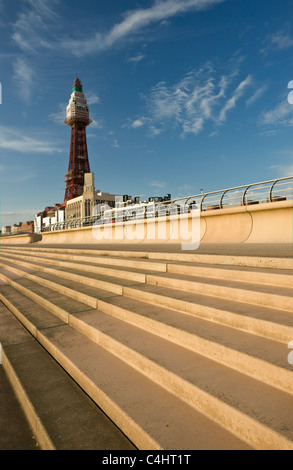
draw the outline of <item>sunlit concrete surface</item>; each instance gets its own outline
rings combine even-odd
[[[195,252],[182,252],[180,244],[170,246],[132,244],[125,249],[120,245],[40,245],[0,246],[0,341],[3,347],[3,366],[24,409],[38,445],[42,448],[63,449],[67,448],[174,449],[293,449],[292,365],[288,361],[288,346],[293,338],[292,244],[223,244],[202,244]],[[78,384],[82,404],[75,408],[82,410],[90,396],[93,409],[88,411],[90,417],[85,423],[80,415],[72,412],[72,383]],[[106,419],[107,439],[98,439],[101,428],[99,410]],[[115,427],[108,427],[107,418]],[[77,422],[79,433],[74,433]],[[65,381],[64,370],[69,382]]]

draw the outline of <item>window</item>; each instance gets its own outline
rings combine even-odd
[[[91,213],[89,212],[91,212],[90,207],[91,209],[91,202],[88,198],[85,202],[85,217],[90,217]]]

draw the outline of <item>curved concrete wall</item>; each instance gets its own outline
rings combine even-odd
[[[234,209],[226,209],[210,211],[203,213],[202,217],[205,221],[206,225],[206,231],[201,239],[201,243],[242,243],[246,242],[251,234],[253,225],[251,215],[247,212],[245,207],[239,207]]]
[[[258,243],[262,244],[267,243],[278,243],[282,244],[293,243],[293,201],[282,201],[264,204],[249,205],[245,207],[239,207],[232,209],[226,209],[203,212],[202,217],[206,223],[206,230],[201,239],[201,243]]]
[[[202,212],[200,218],[192,219],[190,215],[181,216],[179,222],[175,216],[167,217],[165,225],[160,219],[153,219],[138,221],[134,224],[130,222],[74,229],[65,231],[59,231],[42,233],[41,241],[38,236],[28,235],[1,238],[1,244],[21,244],[38,242],[38,244],[87,244],[104,243],[108,244],[115,243],[131,244],[135,243],[148,244],[154,243],[159,244],[194,243],[198,242],[202,244],[217,243],[227,244],[270,243],[278,243],[282,244],[293,243],[293,201],[281,201],[267,204],[261,204],[244,207],[208,211]]]
[[[248,206],[248,210],[252,218],[252,228],[251,233],[246,243],[288,243],[293,245],[293,201],[284,201],[282,202],[276,202],[269,204],[263,204],[258,207],[256,206]]]

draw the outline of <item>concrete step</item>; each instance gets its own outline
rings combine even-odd
[[[133,325],[143,329],[162,338],[203,356],[240,372],[286,392],[292,394],[292,369],[288,363],[287,357],[288,353],[287,342],[283,344],[281,342],[250,334],[246,332],[212,322],[207,319],[196,318],[177,311],[129,298],[121,297],[114,297],[103,301],[98,301],[99,310]]]
[[[149,285],[142,285],[138,287],[126,287],[122,290],[124,296],[179,311],[194,316],[194,317],[204,319],[253,334],[278,341],[287,343],[293,332],[292,314],[288,311],[281,309],[251,305],[238,301],[221,298],[215,296],[195,293],[172,288]]]
[[[293,270],[293,261],[292,256],[287,257],[262,255],[257,253],[261,251],[258,246],[257,252],[251,255],[219,254],[221,251],[221,246],[217,246],[216,250],[217,254],[206,254],[194,252],[163,251],[153,249],[132,251],[134,250],[96,249],[81,249],[76,247],[72,248],[40,247],[33,246],[29,247],[19,246],[16,247],[2,246],[0,250],[5,251],[11,250],[19,252],[28,252],[38,254],[44,254],[44,256],[52,256],[59,257],[59,254],[80,255],[87,255],[91,257],[99,256],[113,258],[132,258],[149,260],[162,262],[190,263],[199,263],[204,265],[233,266],[242,266],[257,268],[289,270]],[[235,252],[241,251],[238,245]],[[223,252],[227,251],[224,247]]]
[[[209,318],[231,326],[249,331],[255,328],[255,333],[280,341],[289,342],[293,332],[292,327],[291,315],[286,316],[282,310],[291,311],[293,289],[285,288],[277,288],[234,281],[225,281],[173,274],[168,273],[157,275],[145,274],[146,283],[159,287],[135,286],[135,281],[124,280],[93,274],[89,276],[80,275],[78,271],[72,270],[68,273],[68,268],[54,269],[38,264],[14,260],[2,264],[2,267],[48,287],[71,296],[77,300],[95,308],[98,300],[104,297],[110,297],[111,293],[120,295],[131,296],[150,302],[159,302],[164,306],[175,308],[185,312]],[[237,310],[242,306],[242,302],[257,306],[264,313],[264,317],[253,312],[253,307],[243,306],[249,313],[239,316]],[[274,318],[275,312],[271,312],[272,307],[278,310],[279,323]],[[263,311],[262,306],[270,308]],[[18,265],[21,269],[15,268],[14,265]],[[283,317],[286,324],[281,323]],[[34,272],[35,268],[41,272]],[[186,292],[182,294],[180,290]]]
[[[263,272],[235,271],[228,269],[219,270],[216,268],[208,268],[203,274],[209,275],[209,277],[201,277],[194,274],[198,268],[194,266],[179,266],[170,264],[166,267],[167,273],[159,274],[146,274],[140,277],[140,273],[137,273],[137,277],[133,276],[133,282],[145,282],[156,285],[169,287],[194,292],[202,293],[239,301],[252,303],[259,305],[282,308],[292,310],[293,306],[293,296],[292,277],[288,274],[270,273],[268,279]],[[90,278],[80,274],[72,268],[72,270],[61,268],[62,274],[56,269],[46,267],[40,262],[30,263],[17,259],[9,259],[10,263],[15,263],[21,266],[33,267],[39,270],[61,276],[66,277],[67,279],[91,285],[117,293],[122,293],[123,289],[116,281],[115,276],[110,281],[110,277],[104,274],[100,274],[100,278],[96,275],[92,274]],[[243,273],[244,280],[238,280],[237,275]],[[123,279],[123,285],[127,285],[128,279]],[[220,272],[226,274],[223,279],[220,276]],[[273,279],[275,279],[275,283],[272,287]],[[253,277],[257,283],[252,282]],[[247,277],[251,279],[247,283]]]
[[[286,287],[292,287],[292,274],[293,264],[292,260],[281,259],[281,260],[273,258],[266,261],[262,258],[247,258],[237,263],[238,257],[232,260],[228,257],[220,257],[216,265],[217,257],[213,256],[206,265],[204,263],[207,257],[203,255],[190,255],[166,253],[136,252],[125,252],[86,250],[63,250],[66,252],[83,253],[87,253],[91,255],[91,260],[94,260],[96,254],[104,253],[103,257],[111,264],[111,260],[120,254],[122,258],[133,256],[136,259],[140,257],[158,262],[163,262],[159,269],[163,272],[167,271],[171,273],[175,273],[210,278],[245,281],[245,282]],[[150,269],[146,269],[146,264],[137,265],[134,267],[129,266],[122,272],[120,263],[109,268],[102,265],[97,266],[87,261],[78,264],[78,256],[73,261],[72,256],[66,254],[65,256],[69,261],[60,261],[59,256],[61,250],[45,251],[41,249],[36,250],[20,248],[9,248],[2,247],[1,253],[23,259],[40,261],[59,266],[69,267],[73,264],[78,265],[78,269],[84,270],[87,269],[101,274],[117,276],[122,274],[125,279],[129,278],[134,280],[139,280],[138,276],[133,279],[131,276],[131,270],[135,270],[133,274],[139,274],[144,283],[144,273],[150,273],[158,270],[156,266],[151,270],[152,265],[148,264]],[[181,260],[182,257],[182,262],[178,263],[177,260]],[[193,259],[198,261],[191,261]]]
[[[46,450],[106,450],[134,450],[134,446],[124,435],[105,415],[47,352],[20,323],[7,308],[0,303],[0,334],[2,365],[26,417],[26,423],[22,423],[21,433],[30,426],[39,448]],[[14,422],[12,418],[7,424],[7,428],[3,441],[0,437],[0,446],[7,450],[9,446],[13,450],[18,449],[23,441],[23,435],[18,443],[17,434],[7,442],[8,434],[14,433],[18,430],[13,428]],[[25,450],[33,448],[33,443],[24,442]],[[13,410],[13,416],[17,410]],[[48,325],[42,330],[45,331]]]
[[[238,434],[234,423],[241,423],[241,433],[238,437],[243,439],[247,442],[249,430],[253,424],[254,429],[253,440],[248,441],[250,445],[261,446],[260,441],[274,442],[274,446],[289,445],[283,437],[277,436],[278,432],[267,429],[263,423],[268,417],[267,407],[259,423],[251,422],[251,418],[242,412],[240,403],[245,408],[245,401],[250,394],[254,397],[254,403],[258,395],[260,402],[256,404],[259,415],[263,394],[271,396],[273,401],[268,405],[284,423],[285,416],[278,407],[276,403],[289,403],[290,399],[288,393],[279,394],[270,387],[263,385],[259,381],[243,379],[243,375],[207,359],[170,342],[139,328],[131,326],[127,323],[109,316],[100,311],[90,310],[69,315],[69,323],[86,336],[139,371],[158,384],[166,388],[210,419],[218,421],[219,424],[223,422],[223,417],[229,415],[231,420],[225,424],[229,431]],[[43,337],[43,333],[39,331],[37,335],[39,341],[43,342],[52,355],[56,357],[56,352],[49,347]],[[275,384],[278,384],[280,370],[275,366]],[[238,403],[236,411],[229,403]],[[20,308],[21,301],[18,301],[18,307],[11,301],[15,308]],[[4,296],[9,299],[8,287]],[[251,416],[255,415],[256,411],[251,409]],[[211,384],[208,383],[207,377],[212,378]],[[275,421],[271,415],[268,422]],[[290,379],[288,374],[288,384],[290,384]],[[215,377],[222,378],[215,381]],[[231,382],[233,386],[231,393]]]
[[[149,260],[157,260],[169,262],[190,263],[198,263],[209,266],[210,265],[227,266],[244,267],[289,270],[293,270],[293,261],[292,256],[286,258],[278,257],[266,257],[256,254],[252,256],[248,255],[247,256],[233,255],[210,254],[184,253],[172,253],[152,252],[149,253]],[[221,252],[221,247],[217,246],[217,253]],[[239,250],[239,246],[236,246],[235,252]]]
[[[215,362],[155,335],[98,311],[80,313],[74,321],[73,326],[83,332],[90,327],[92,339],[100,345],[139,371],[212,420],[222,425],[228,430],[251,445],[257,448],[261,445],[266,445],[270,442],[275,442],[275,446],[291,446],[290,442],[293,437],[293,429],[287,433],[283,431],[285,426],[289,430],[292,423],[293,413],[288,411],[292,402],[292,396],[268,386],[258,380],[254,380]],[[288,388],[293,388],[290,384],[292,377],[288,371],[287,382]],[[262,399],[266,395],[266,402]],[[276,370],[276,383],[278,374]]]
[[[57,277],[46,273],[34,271],[30,269],[28,270],[22,266],[17,268],[9,263],[0,263],[0,266],[3,270],[1,276],[8,282],[9,277],[5,276],[4,269],[6,274],[10,272],[18,276],[18,279],[22,281],[22,285],[25,287],[27,283],[25,281],[27,280],[47,287],[70,298],[94,308],[97,306],[97,297],[104,298],[110,296],[115,295],[112,290],[107,290],[94,287],[85,284],[71,281],[62,277]],[[118,292],[115,293],[122,295],[122,289],[118,287]]]
[[[130,286],[138,283],[139,282],[145,282],[145,274],[143,279],[135,280],[126,279],[120,273],[120,277],[107,275],[100,273],[87,272],[86,275],[74,266],[71,266],[66,268],[58,266],[58,269],[49,267],[40,262],[35,261],[31,262],[24,261],[17,259],[11,259],[5,258],[2,264],[4,268],[9,265],[22,268],[28,268],[27,272],[37,271],[37,275],[41,276],[41,273],[46,273],[51,274],[56,277],[61,277],[62,279],[77,282],[86,285],[90,287],[94,287],[112,292],[118,294],[122,294],[123,286],[126,285]],[[0,259],[3,261],[3,255]]]
[[[6,284],[12,287],[16,290],[22,293],[37,304],[53,313],[60,319],[68,324],[69,318],[69,312],[72,313],[93,308],[84,303],[68,296],[50,289],[39,282],[34,282],[12,272],[0,268],[0,278],[5,281]],[[3,287],[4,286],[0,286],[2,291]],[[4,301],[5,294],[4,293],[3,299]]]
[[[290,268],[283,269],[264,260],[269,269],[264,269],[260,259],[257,267],[250,266],[249,261],[240,260],[238,265],[219,265],[179,259],[167,253],[121,252],[86,250],[62,250],[36,249],[34,255],[28,248],[11,250],[1,250],[0,278],[7,284],[0,285],[0,300],[26,328],[35,339],[91,398],[128,438],[138,448],[171,449],[228,448],[293,449],[292,406],[292,368],[288,363],[288,343],[293,339],[292,294]],[[185,443],[187,426],[192,432]],[[173,413],[169,425],[170,409],[179,411]],[[158,400],[154,408],[154,395]],[[204,435],[199,438],[203,426]],[[151,259],[154,253],[155,265]]]
[[[143,328],[165,339],[170,340],[191,350],[248,375],[262,380],[266,383],[285,391],[289,393],[293,393],[291,372],[287,360],[287,344],[282,345],[278,342],[250,335],[232,328],[216,324],[197,318],[191,318],[173,310],[155,307],[150,304],[118,296],[98,300],[99,310],[110,314],[138,327]],[[50,308],[50,298],[56,302],[55,295],[51,290],[27,280],[19,279],[12,285],[15,289],[4,285],[0,289],[0,299],[26,326],[34,335],[34,321],[32,325],[28,323],[34,309],[27,313],[26,303],[30,302],[28,298],[22,306],[17,300],[17,288],[27,295],[39,296],[39,305],[45,305],[56,316],[56,304],[52,303]],[[90,311],[90,307],[81,303],[79,307],[74,304],[69,304],[64,297],[59,297],[57,317],[66,321],[72,325],[76,325],[76,320],[72,317],[81,312]],[[92,333],[90,327],[83,326],[82,332],[91,338]],[[38,308],[38,318],[42,319],[41,314],[45,309]],[[20,315],[19,310],[20,306],[22,312],[25,306],[25,315]],[[34,301],[38,301],[37,297],[33,297]],[[61,308],[63,315],[59,314]],[[26,291],[22,290],[25,286]]]
[[[287,269],[276,269],[254,268],[246,266],[221,266],[214,264],[215,265],[204,266],[199,263],[189,263],[179,264],[175,263],[168,263],[167,268],[168,273],[180,274],[190,276],[194,276],[202,278],[211,278],[225,280],[232,280],[242,281],[248,283],[262,284],[272,286],[288,287],[292,289],[292,270]]]
[[[110,265],[112,268],[113,266],[149,270],[161,272],[166,272],[166,263],[158,260],[149,261],[148,259],[138,259],[138,256],[134,259],[130,257],[122,256],[124,257],[114,257],[99,255],[94,253],[94,251],[89,251],[87,256],[82,254],[66,254],[68,250],[64,250],[64,252],[57,252],[55,255],[54,251],[42,251],[42,257],[47,257],[51,259],[66,260],[82,262],[87,262],[93,264]],[[38,255],[38,251],[33,250],[28,252],[32,255]],[[10,251],[2,248],[1,246],[1,253],[9,252]]]
[[[108,424],[105,414],[141,449],[250,449],[250,446],[165,389],[128,364],[88,338],[69,325],[60,324],[50,327],[38,328],[35,341],[31,335],[20,342],[19,337],[16,345],[3,345],[3,362],[7,370],[12,370],[11,375],[16,371],[18,381],[14,379],[15,386],[24,389],[28,408],[27,415],[35,414],[30,420],[36,429],[41,448],[72,449],[82,449],[82,439],[86,441],[85,448],[101,449],[134,449],[130,441],[114,426],[115,434],[118,430],[118,442],[122,436],[122,444],[113,441],[114,437],[109,437],[104,429],[104,424],[97,415],[89,415],[78,401],[76,394],[82,388],[91,399],[87,404],[96,411],[101,407],[105,411],[101,415]],[[73,378],[76,389],[72,392],[67,382],[68,374]],[[1,331],[8,330],[6,316],[1,315],[2,326]],[[99,427],[100,441],[90,438]],[[56,360],[62,367],[57,370],[62,372],[61,378],[56,372]],[[85,433],[85,423],[90,429],[89,433]],[[82,423],[76,422],[75,411]],[[10,328],[10,334],[15,334],[15,328]],[[67,425],[70,429],[68,434],[64,431]],[[61,392],[64,398],[60,397]]]
[[[44,266],[49,265],[56,266],[60,269],[65,269],[67,268],[89,273],[105,275],[105,276],[116,277],[130,280],[140,282],[145,282],[146,273],[151,273],[157,271],[145,270],[139,270],[132,268],[126,268],[121,269],[121,267],[106,267],[103,265],[96,265],[89,263],[85,262],[81,263],[77,261],[61,261],[55,258],[43,257],[41,255],[37,256],[30,254],[25,255],[17,253],[8,253],[1,251],[1,256],[5,256],[7,260],[8,259],[28,260],[31,262],[41,263]]]
[[[164,275],[146,275],[146,282],[149,284],[167,287],[192,292],[214,296],[221,298],[230,299],[257,305],[275,307],[289,311],[293,311],[293,284],[291,287],[269,286],[261,284],[256,284],[235,280],[226,280],[201,277],[188,275],[168,273],[164,273]]]
[[[255,306],[249,306],[245,303],[203,294],[196,293],[165,287],[139,284],[138,286],[124,287],[119,295],[135,298],[152,304],[157,303],[162,306],[178,310],[195,316],[266,337],[275,340],[288,343],[293,335],[293,328],[292,315],[288,312],[278,309],[265,308],[259,305],[256,311]],[[35,273],[22,266],[20,270],[9,263],[2,264],[2,278],[11,283],[11,273],[18,278],[18,289],[27,290],[27,295],[33,295],[36,301],[39,301],[37,295],[41,292],[42,305],[47,306],[48,300],[54,303],[54,311],[61,318],[67,318],[67,313],[59,306],[64,304],[64,293],[68,298],[67,303],[77,301],[82,311],[85,303],[88,307],[97,308],[100,301],[117,295],[113,292],[96,288],[50,275],[46,273]],[[29,281],[33,281],[34,288],[30,289]],[[44,287],[51,289],[42,295]],[[3,266],[6,267],[6,277],[3,270]]]
[[[162,287],[142,285],[129,287],[122,286],[119,294],[145,301],[152,303],[158,302],[161,306],[170,307],[203,318],[224,324],[228,326],[259,334],[271,339],[288,343],[293,335],[292,315],[279,309],[264,308],[259,306],[257,310],[253,307],[242,303],[211,296]],[[17,275],[26,278],[70,297],[90,307],[96,308],[101,300],[112,297],[115,293],[101,289],[55,277],[46,273],[35,273],[27,272],[24,268],[18,269],[8,263],[1,264]],[[21,284],[23,289],[26,285],[23,278]],[[9,282],[9,271],[5,281]],[[61,297],[59,302],[56,307],[60,306]]]

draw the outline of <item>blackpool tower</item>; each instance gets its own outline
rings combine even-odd
[[[86,127],[92,122],[89,117],[89,109],[83,91],[82,85],[78,77],[76,78],[73,85],[72,92],[67,109],[66,118],[64,122],[71,127],[70,149],[68,171],[65,177],[66,186],[64,202],[79,196],[83,194],[84,178],[84,173],[90,173],[90,169],[87,146],[86,133]]]

